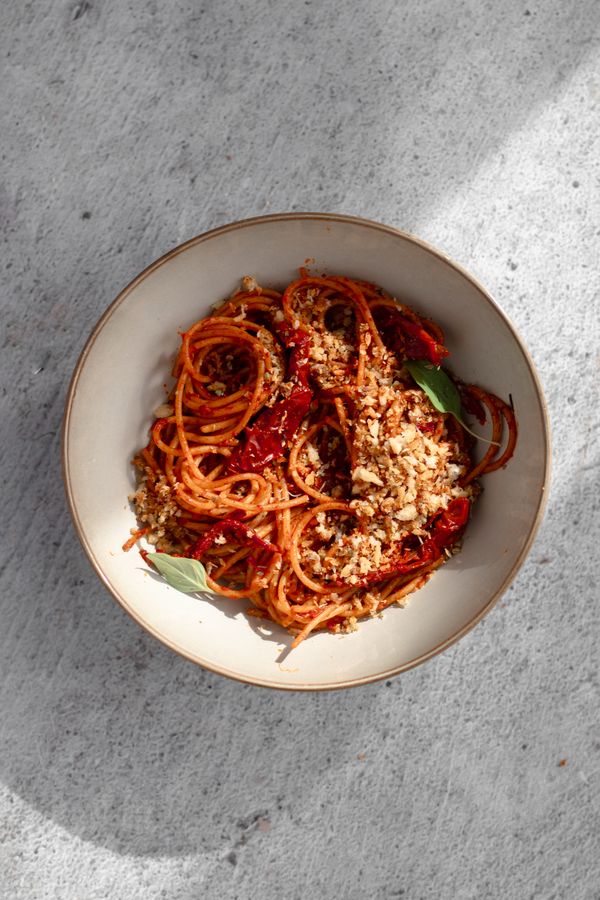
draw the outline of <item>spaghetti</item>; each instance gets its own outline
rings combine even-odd
[[[173,373],[177,383],[168,400],[157,412],[148,443],[135,458],[140,483],[133,499],[139,526],[123,549],[129,549],[143,536],[160,551],[202,560],[210,589],[232,599],[250,598],[250,614],[273,620],[295,633],[294,647],[316,629],[353,630],[359,618],[378,614],[392,603],[404,603],[458,547],[479,488],[478,478],[506,464],[514,451],[517,429],[513,408],[486,390],[457,382],[464,409],[483,423],[490,416],[493,442],[479,463],[472,459],[473,440],[450,414],[438,412],[403,364],[408,360],[426,360],[438,367],[448,353],[441,328],[392,298],[376,285],[339,276],[315,277],[300,269],[300,277],[281,293],[260,287],[251,277],[243,278],[241,289],[183,334]]]

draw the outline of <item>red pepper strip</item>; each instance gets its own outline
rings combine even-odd
[[[243,440],[230,456],[226,471],[229,475],[247,472],[262,472],[267,464],[284,456],[287,445],[294,437],[310,406],[312,399],[312,391],[307,387],[295,384],[289,397],[266,409],[256,420],[253,426],[245,428]]]
[[[259,550],[277,553],[281,552],[277,546],[261,538],[239,519],[245,515],[244,510],[236,510],[229,515],[216,523],[201,537],[194,542],[188,549],[187,556],[193,559],[199,559],[214,544],[216,537],[225,536],[243,545],[254,546]]]
[[[427,541],[432,543],[441,551],[455,543],[460,536],[468,521],[470,509],[470,501],[466,498],[456,498],[450,502],[447,508],[433,518],[433,531]]]
[[[274,329],[291,352],[288,364],[288,376],[293,385],[289,397],[279,401],[259,415],[252,426],[245,429],[242,441],[231,454],[226,470],[227,474],[237,474],[245,472],[262,472],[267,464],[284,457],[288,442],[292,441],[302,421],[308,412],[312,399],[312,391],[308,385],[309,366],[308,361],[308,347],[310,343],[310,335],[302,329],[292,329],[286,321],[274,324]]]
[[[385,344],[402,358],[415,359],[425,359],[438,366],[443,358],[449,355],[449,351],[421,326],[394,309],[385,307],[376,311],[376,321]]]
[[[429,536],[420,547],[413,549],[404,548],[400,542],[398,559],[385,569],[369,574],[352,586],[362,587],[379,582],[393,576],[409,573],[439,559],[444,549],[455,543],[460,537],[467,523],[470,509],[470,501],[466,498],[456,498],[450,502],[447,508],[431,517],[429,524],[430,532]],[[334,584],[340,587],[348,586],[345,582],[339,581]]]
[[[404,339],[404,355],[409,359],[426,359],[436,365],[440,365],[442,358],[448,356],[449,352],[444,346],[440,344],[423,328],[405,317],[401,316],[399,318]]]
[[[308,357],[310,342],[310,333],[300,328],[294,329],[287,320],[273,322],[272,328],[287,349],[291,350],[288,366],[288,375],[290,379],[296,377],[302,386],[308,386],[308,376],[309,372]]]

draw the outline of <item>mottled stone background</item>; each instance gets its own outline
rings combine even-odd
[[[599,589],[599,457],[600,5],[592,0],[424,0],[143,2],[42,0],[0,6],[1,226],[2,579],[1,610],[0,895],[8,900],[278,898],[600,898]],[[149,262],[174,245],[210,227],[263,212],[307,209],[361,214],[415,232],[448,252],[487,284],[521,331],[537,362],[547,394],[554,433],[554,476],[547,516],[526,565],[502,602],[474,632],[439,658],[390,682],[328,695],[281,694],[242,686],[197,669],[147,637],[109,598],[85,561],[65,508],[59,465],[59,428],[68,378],[86,336],[115,293]]]

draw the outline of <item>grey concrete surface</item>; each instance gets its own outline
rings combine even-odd
[[[1,4],[1,230],[2,577],[0,644],[0,896],[9,900],[276,898],[600,898],[599,556],[599,457],[600,7],[594,0],[425,0],[421,2],[272,0],[156,3],[51,0]],[[524,335],[545,384],[554,432],[554,478],[547,516],[526,565],[498,608],[465,639],[437,659],[388,683],[327,695],[285,695],[235,684],[191,666],[146,636],[108,597],[85,561],[66,512],[60,476],[59,429],[67,382],[86,335],[116,292],[148,262],[181,241],[214,225],[268,211],[307,209],[361,214],[413,231],[449,252],[487,284]]]

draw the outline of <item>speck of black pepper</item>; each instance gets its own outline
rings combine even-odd
[[[578,188],[580,186],[580,182],[578,180],[574,180],[572,183],[572,185],[574,188]]]
[[[523,750],[527,749],[528,745],[525,743],[524,742],[521,746],[522,751]]]
[[[391,681],[386,681],[386,685],[384,686],[389,687],[393,684],[392,683]]]
[[[512,271],[516,270],[518,268],[518,264],[510,260],[509,262],[509,266]]]
[[[89,220],[91,217],[91,212],[89,211],[85,211],[81,214],[81,218],[84,220]]]
[[[525,17],[526,16],[530,16],[531,14],[529,10],[527,8],[524,12]]]
[[[234,866],[237,865],[237,856],[235,852],[231,851],[231,852],[227,854],[226,858],[229,863]]]

